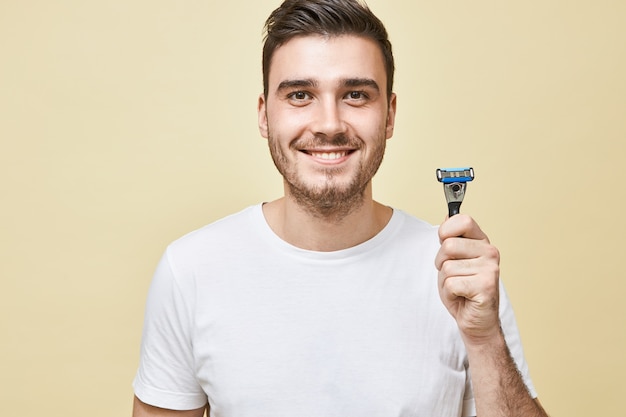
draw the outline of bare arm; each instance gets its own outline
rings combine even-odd
[[[193,410],[181,411],[165,409],[152,406],[144,403],[135,396],[133,406],[133,412],[132,417],[204,417],[205,407]]]
[[[489,342],[479,345],[466,344],[472,375],[472,381],[478,416],[483,417],[494,416],[506,416],[547,417],[546,413],[541,406],[538,400],[531,397],[513,359],[510,354],[503,335]]]
[[[537,400],[532,398],[510,353],[500,326],[499,313],[499,253],[472,218],[464,215],[455,215],[440,226],[439,234],[442,245],[435,262],[439,273],[439,288],[442,301],[457,323],[468,354],[477,413],[481,417],[548,417]]]

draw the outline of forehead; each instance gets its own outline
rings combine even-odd
[[[309,36],[300,36],[293,38],[276,49],[272,58],[269,70],[269,90],[274,90],[281,82],[291,79],[307,79],[316,80],[321,83],[332,82],[349,78],[369,78],[377,81],[381,87],[385,85],[386,76],[383,55],[377,43],[369,38],[352,35],[345,35],[326,37],[315,35]]]

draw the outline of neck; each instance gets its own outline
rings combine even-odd
[[[371,191],[367,191],[363,199],[349,210],[345,209],[338,212],[322,208],[315,210],[298,204],[296,200],[287,196],[264,205],[263,209],[265,217],[270,227],[280,238],[293,245],[303,249],[319,251],[335,251],[355,246],[372,238],[384,228],[393,214],[391,209],[376,202],[371,198]]]

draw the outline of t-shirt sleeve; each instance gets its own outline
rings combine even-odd
[[[167,250],[158,265],[149,290],[146,305],[140,355],[140,364],[133,383],[135,395],[143,402],[157,407],[176,410],[187,410],[201,408],[206,404],[207,398],[195,376],[192,343],[193,316],[194,300],[189,291],[182,290],[174,267]]]
[[[513,310],[507,294],[503,284],[500,281],[500,304],[499,311],[501,323],[506,342],[512,357],[532,398],[536,398],[537,394],[530,377],[528,366],[524,356],[520,335]],[[467,375],[465,393],[463,401],[463,408],[462,417],[471,417],[476,416],[476,410],[471,381],[471,370],[467,369]]]

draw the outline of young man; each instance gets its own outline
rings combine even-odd
[[[212,416],[238,417],[327,416],[546,416],[538,402],[524,360],[513,315],[499,281],[499,254],[476,223],[466,215],[453,216],[437,228],[373,200],[371,181],[382,160],[386,142],[393,134],[397,100],[392,90],[394,63],[384,25],[358,0],[286,0],[266,21],[267,36],[263,52],[264,92],[258,100],[260,134],[267,139],[274,163],[284,178],[284,198],[244,210],[185,236],[169,246],[157,270],[148,297],[140,365],[135,381],[135,416],[202,416],[206,408]]]

